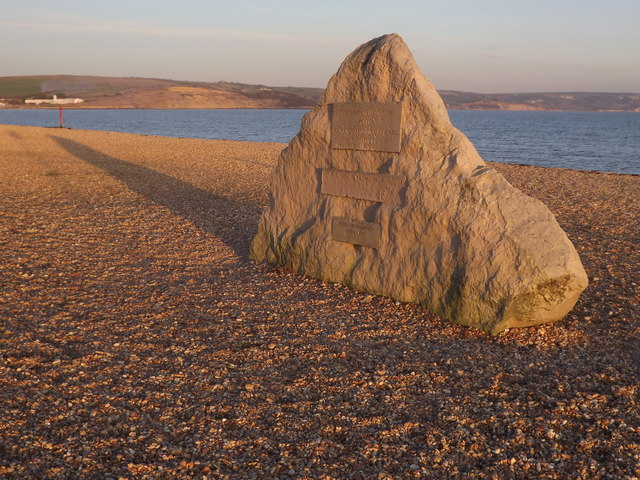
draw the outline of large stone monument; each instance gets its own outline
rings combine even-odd
[[[546,206],[511,186],[501,175],[484,163],[468,139],[450,123],[444,104],[435,89],[419,70],[406,44],[394,33],[369,41],[350,54],[330,81],[321,102],[302,119],[300,132],[282,153],[271,182],[271,199],[259,222],[258,232],[251,245],[251,259],[276,263],[306,275],[407,302],[415,302],[446,319],[496,334],[507,328],[528,326],[555,321],[567,314],[589,282],[576,251]]]

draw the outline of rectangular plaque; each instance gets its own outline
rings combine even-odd
[[[321,193],[326,194],[367,200],[375,202],[382,202],[396,205],[400,205],[400,192],[405,183],[403,177],[389,174],[375,174],[356,172],[323,169],[322,174]]]
[[[359,220],[352,219],[344,217],[332,217],[332,238],[337,241],[376,248],[377,249],[379,245],[380,231],[380,225],[375,223],[371,223]]]
[[[330,148],[335,149],[343,149],[388,152],[399,152],[401,144],[402,103],[393,102],[352,102],[348,103],[332,103],[331,134],[331,141]]]

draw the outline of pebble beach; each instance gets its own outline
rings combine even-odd
[[[416,306],[362,293],[247,259],[249,246],[269,193],[269,177],[285,144],[172,138],[54,128],[0,126],[0,478],[356,479],[451,478],[639,479],[640,475],[640,176],[490,163],[516,187],[547,204],[579,252],[591,283],[566,318],[552,325],[510,330],[496,336],[448,323]]]

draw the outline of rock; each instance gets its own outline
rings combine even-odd
[[[341,283],[358,290],[421,304],[425,309],[451,321],[496,334],[508,328],[529,326],[558,320],[567,314],[589,282],[575,249],[546,206],[511,186],[501,175],[484,163],[469,140],[450,123],[444,104],[432,84],[420,71],[401,37],[391,33],[362,45],[347,57],[329,83],[321,102],[302,119],[300,132],[282,153],[272,178],[270,206],[263,212],[251,249],[251,259],[274,263],[322,280]]]

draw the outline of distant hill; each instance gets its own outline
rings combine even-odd
[[[586,93],[582,92],[546,93],[481,94],[476,93],[453,91],[439,91],[448,108],[455,109],[519,110],[549,110],[572,111],[629,111],[640,112],[640,94],[620,93]]]
[[[74,104],[72,108],[309,108],[317,104],[323,92],[321,88],[289,87],[273,87],[262,85],[252,85],[230,82],[197,82],[129,77],[106,77],[57,75],[50,76],[0,77],[0,101],[11,107],[25,107],[24,99],[50,97],[55,94],[60,98],[69,97],[81,97],[86,101],[81,104]],[[624,93],[533,93],[487,94],[444,90],[439,92],[448,109],[527,110],[614,111],[631,111],[640,112],[640,94]]]
[[[309,108],[316,104],[322,93],[322,89],[294,87],[272,87],[226,82],[211,83],[138,78],[79,76],[60,75],[54,76],[0,77],[0,101],[11,106],[24,106],[24,100],[30,98],[42,98],[56,94],[59,98],[70,97],[83,98],[85,102],[78,105],[74,104],[74,108]]]

